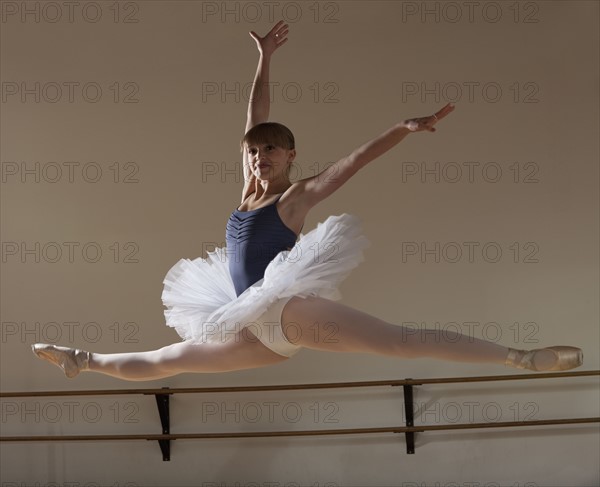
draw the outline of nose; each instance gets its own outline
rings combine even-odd
[[[262,162],[266,160],[266,151],[258,151],[256,155],[256,160],[260,162]]]

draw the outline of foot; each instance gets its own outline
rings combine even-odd
[[[545,371],[568,370],[581,366],[583,362],[583,353],[580,348],[565,346],[554,346],[528,351],[509,348],[509,352],[504,365],[515,367],[521,369],[527,369],[537,371]]]
[[[82,350],[46,344],[38,343],[32,345],[32,351],[40,358],[48,361],[60,367],[68,378],[72,378],[79,374],[81,370],[89,370],[89,352]]]

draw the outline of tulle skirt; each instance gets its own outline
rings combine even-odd
[[[316,296],[338,301],[342,296],[338,286],[364,258],[363,250],[371,245],[369,240],[363,235],[359,218],[346,213],[330,216],[307,234],[300,233],[293,248],[279,253],[267,266],[263,278],[237,296],[230,274],[228,259],[236,257],[224,247],[218,247],[207,253],[207,258],[181,259],[166,274],[162,296],[163,303],[167,308],[164,312],[167,325],[174,328],[183,340],[199,343],[222,343],[234,338],[240,331],[251,325],[277,301],[283,298],[295,296],[303,297]]]

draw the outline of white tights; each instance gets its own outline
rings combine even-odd
[[[389,323],[363,312],[328,299],[311,297],[305,299],[294,297],[286,304],[282,316],[283,331],[290,342],[310,349],[335,352],[360,352],[402,358],[428,357],[450,361],[504,364],[510,348],[498,344],[453,332],[437,330],[414,329]],[[149,380],[167,377],[186,372],[214,373],[262,367],[288,360],[264,346],[247,328],[227,342],[214,344],[181,342],[152,351],[108,354],[90,353],[89,370],[128,380]],[[556,358],[551,352],[542,352],[535,358],[538,366],[551,366]]]

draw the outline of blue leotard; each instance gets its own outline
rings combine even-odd
[[[279,252],[291,249],[295,244],[298,236],[282,222],[275,205],[282,195],[280,195],[275,202],[263,207],[248,211],[241,211],[236,208],[230,216],[226,226],[226,236],[229,270],[238,296],[253,284],[263,278],[266,267]]]

